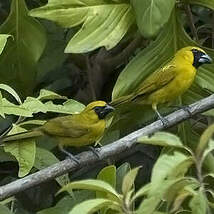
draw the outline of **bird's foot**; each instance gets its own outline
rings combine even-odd
[[[68,158],[72,160],[78,165],[80,164],[80,161],[73,155],[64,149],[65,148],[59,147],[60,151],[67,155],[67,159]]]
[[[160,119],[164,127],[164,128],[168,128],[169,126],[169,122],[166,118],[161,116]]]
[[[98,149],[100,148],[94,148],[93,146],[89,146],[89,148],[98,159],[101,159]]]
[[[73,160],[78,166],[80,163],[80,162],[75,156],[68,152],[67,154],[66,152],[67,158]]]

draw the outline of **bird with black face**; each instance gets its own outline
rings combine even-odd
[[[175,99],[180,96],[190,87],[194,80],[198,67],[204,64],[211,63],[212,59],[208,55],[203,49],[196,47],[188,46],[177,51],[171,61],[161,68],[157,70],[145,79],[135,91],[129,95],[120,97],[114,100],[110,104],[115,107],[116,107],[125,103],[130,102],[135,102],[144,105],[151,105],[153,109],[161,120],[164,125],[168,122],[159,112],[157,106],[160,104],[171,103]]]
[[[80,147],[90,145],[97,141],[103,135],[106,125],[105,117],[115,109],[103,101],[94,101],[87,105],[85,109],[80,113],[67,116],[59,117],[52,119],[48,121],[42,126],[37,128],[30,131],[25,132],[12,135],[4,136],[1,140],[3,143],[15,141],[20,141],[24,139],[35,138],[40,137],[46,135],[57,139],[58,145],[61,151],[67,154],[71,158],[78,163],[78,160],[71,154],[66,151],[63,147],[66,146]]]

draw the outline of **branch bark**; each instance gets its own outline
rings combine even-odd
[[[80,153],[76,156],[80,161],[80,165],[76,165],[76,163],[69,159],[67,159],[37,172],[25,177],[0,187],[0,200],[3,200],[17,193],[57,177],[71,171],[76,171],[82,168],[83,166],[96,164],[98,162],[104,160],[108,158],[112,158],[126,151],[131,149],[136,143],[138,138],[142,136],[152,134],[156,132],[165,128],[160,120],[158,120],[149,125],[134,132],[112,143],[102,147],[99,151],[100,159],[90,151]],[[166,118],[169,122],[168,127],[175,125],[187,119],[196,114],[204,112],[214,107],[214,95],[210,95],[210,96],[199,101],[189,106],[189,111],[190,112],[181,109],[170,114]]]

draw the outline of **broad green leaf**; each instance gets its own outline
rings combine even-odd
[[[131,2],[135,11],[137,22],[138,27],[141,33],[144,37],[148,37],[148,38],[156,36],[157,34],[163,26],[167,23],[172,11],[175,6],[176,0],[164,1],[166,0],[131,0]]]
[[[0,34],[0,56],[1,54],[2,53],[5,46],[9,37],[11,37],[11,35],[5,34]]]
[[[10,143],[6,143],[4,147],[5,152],[9,152],[10,153],[15,157],[18,162],[19,166],[19,171],[18,176],[21,177],[22,177],[28,174],[32,168],[35,160],[36,149],[35,140],[33,139],[25,139],[23,140],[15,141]],[[13,125],[13,127],[9,134],[15,134],[23,132],[24,132],[27,130],[15,125]]]
[[[102,169],[97,176],[97,179],[100,180],[104,181],[108,183],[114,188],[115,188],[116,184],[116,167],[113,165],[109,165],[111,166],[108,166]]]
[[[53,153],[49,152],[49,151],[42,148],[37,147],[36,150],[36,154],[35,158],[34,167],[40,170],[50,166],[59,162],[59,161]],[[69,179],[68,174],[66,174],[56,178],[57,182],[62,186],[63,186],[69,183],[70,180]]]
[[[149,191],[151,187],[151,184],[150,183],[140,188],[133,197],[132,199],[133,201],[140,197],[141,197],[148,194]]]
[[[113,199],[117,201],[120,201],[120,197],[119,195],[114,189],[111,185],[103,181],[99,180],[93,180],[87,179],[89,180],[78,181],[70,183],[63,187],[58,193],[60,193],[64,191],[69,191],[75,189],[83,189],[97,191],[103,192],[107,194]]]
[[[36,69],[36,64],[40,57],[44,49],[46,42],[46,36],[43,27],[33,18],[28,15],[28,10],[25,3],[25,0],[12,0],[10,13],[8,17],[5,22],[1,25],[0,29],[0,33],[11,34],[14,39],[9,40],[0,58],[0,68],[1,82],[8,84],[14,88],[22,97],[32,94],[33,89],[35,85]]]
[[[96,213],[96,211],[100,210],[102,208],[108,207],[112,205],[114,202],[110,200],[104,199],[90,199],[92,200],[87,200],[75,206],[69,213],[70,214],[84,214],[88,213],[86,214],[91,214]]]
[[[111,1],[108,2],[104,0],[91,0],[93,1],[81,0],[83,1],[75,0],[64,1],[58,0],[53,0],[48,2],[48,4],[42,7],[34,9],[30,11],[30,15],[36,17],[45,18],[56,22],[62,26],[67,28],[76,26],[82,24],[82,26],[78,32],[73,36],[65,50],[66,53],[79,53],[88,52],[93,50],[99,47],[105,46],[107,50],[110,49],[117,45],[117,44],[123,37],[134,22],[134,17],[132,9],[129,3],[115,3]]]
[[[126,174],[123,180],[122,189],[123,194],[125,195],[130,191],[133,186],[134,188],[134,185],[135,179],[137,175],[140,168],[141,167],[136,167],[138,168],[133,169]]]
[[[4,98],[0,101],[2,101],[0,105],[0,112],[4,114],[11,115],[9,114],[20,116],[26,117],[30,117],[34,116],[31,114],[33,113],[29,108],[29,110],[24,108],[20,105],[16,105],[10,102]]]
[[[116,167],[113,165],[109,165],[111,166],[108,166],[102,169],[97,176],[97,179],[100,180],[104,181],[108,183],[114,188],[115,188],[116,184]],[[99,192],[96,192],[96,198],[108,198],[106,193],[101,192],[97,191]],[[101,209],[100,212],[101,214],[105,214],[105,209]]]
[[[168,178],[172,179],[173,178],[183,177],[184,173],[185,174],[189,167],[192,162],[192,160],[190,163],[189,157],[179,152],[174,151],[172,154],[163,154],[159,157],[154,166],[152,171],[151,184],[152,182],[150,192],[152,194],[156,192],[158,188],[162,185],[163,181],[167,179]]]
[[[17,94],[15,90],[8,85],[2,84],[0,84],[0,89],[2,89],[6,91],[14,97],[19,104],[23,103],[22,102],[18,94]]]
[[[190,202],[189,205],[192,211],[192,213],[197,214],[206,214],[207,212],[207,205],[208,207],[207,201],[204,194],[199,190],[197,194],[194,196],[193,197]]]
[[[0,205],[1,214],[13,214],[6,206]]]
[[[212,125],[210,125],[203,133],[200,138],[200,140],[196,149],[196,155],[199,160],[202,156],[205,150],[206,150],[210,143],[210,139],[212,138],[214,131],[214,124]]]
[[[164,132],[156,132],[155,134],[151,136],[152,137],[146,136],[140,137],[137,141],[141,143],[148,144],[163,146],[169,146],[181,148],[183,147],[183,145],[180,139],[175,135],[170,133]]]
[[[161,201],[162,200],[158,197],[154,196],[147,198],[143,200],[138,209],[136,213],[138,214],[142,214],[144,213],[149,214],[153,214],[156,208]]]
[[[38,98],[36,99],[43,100],[48,100],[61,99],[66,99],[64,100],[68,99],[64,96],[62,96],[52,91],[46,90],[47,89],[44,89],[40,90],[40,93]]]
[[[127,162],[123,163],[118,169],[117,167],[116,176],[116,188],[117,192],[122,193],[122,184],[125,176],[131,169],[130,164]]]

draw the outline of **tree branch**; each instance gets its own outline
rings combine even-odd
[[[76,157],[80,160],[80,165],[76,165],[76,163],[69,159],[67,159],[37,172],[23,178],[10,183],[0,187],[0,200],[3,200],[17,193],[25,190],[32,187],[69,172],[78,170],[87,165],[92,165],[102,160],[113,157],[126,151],[131,149],[132,146],[134,146],[138,138],[142,136],[152,134],[156,132],[165,128],[160,120],[158,120],[149,125],[134,132],[112,143],[102,147],[99,151],[100,159],[98,159],[94,153],[90,151],[80,153]],[[214,107],[214,95],[210,95],[210,96],[199,101],[189,106],[189,110],[192,116],[198,113],[204,112]],[[177,124],[189,118],[190,118],[190,114],[182,109],[181,109],[166,116],[166,118],[169,122],[168,125],[169,127]]]

